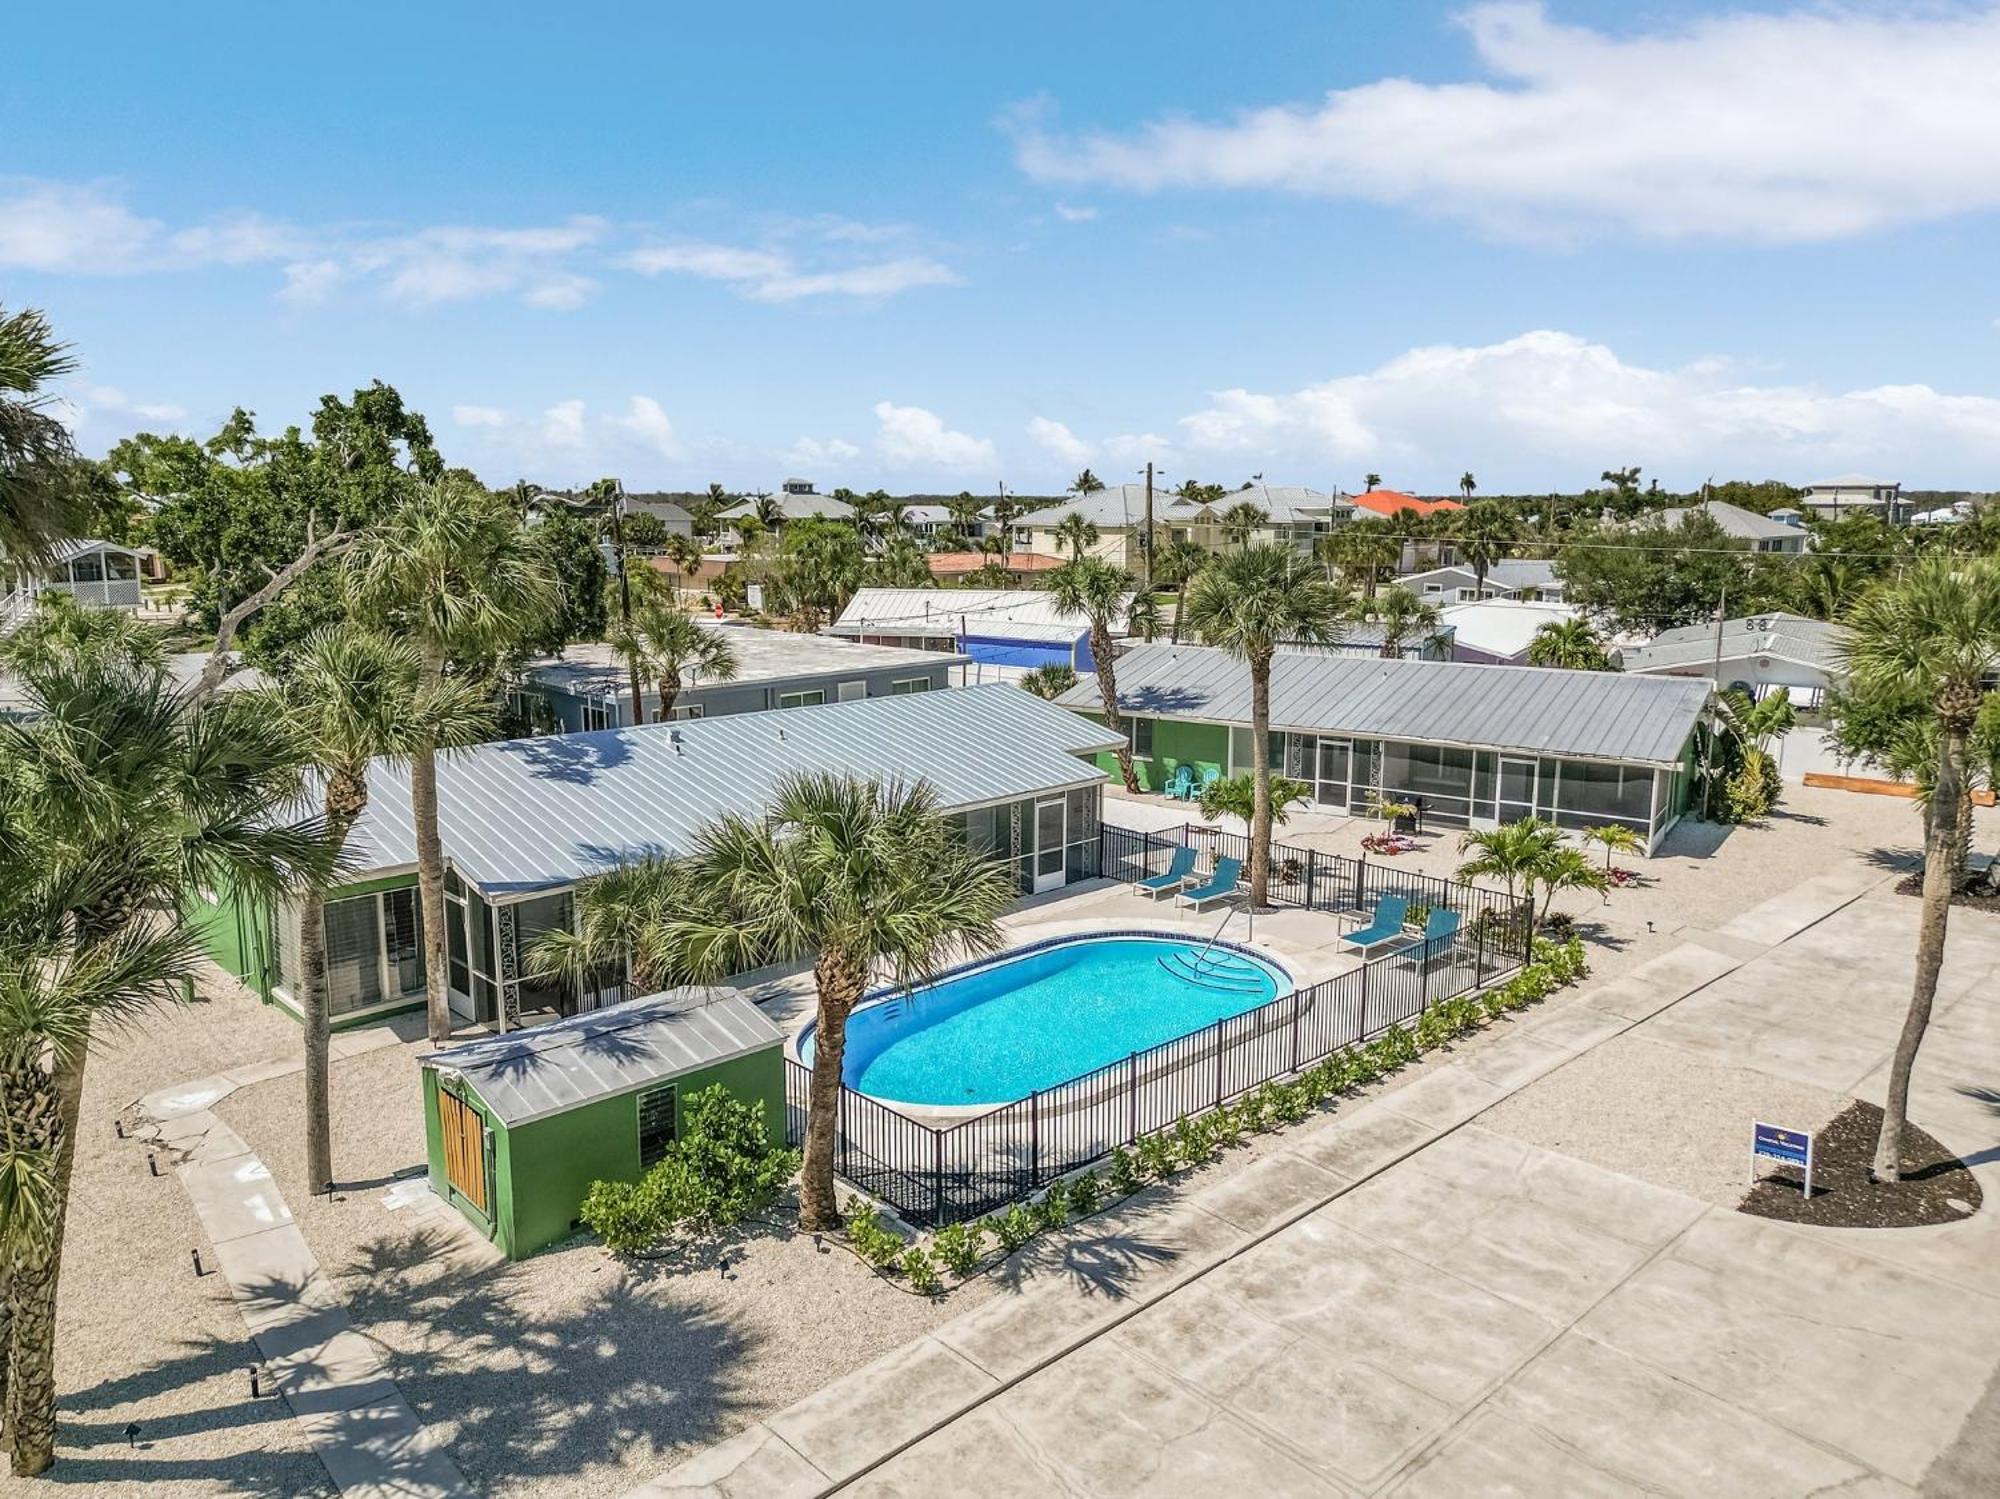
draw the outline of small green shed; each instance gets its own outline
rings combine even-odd
[[[421,1057],[430,1185],[514,1260],[575,1233],[580,1205],[594,1180],[636,1180],[679,1133],[682,1098],[718,1084],[740,1099],[762,1104],[773,1141],[783,1141],[786,1128],[782,1034],[740,991],[720,986],[671,990],[530,1029],[468,1041]]]

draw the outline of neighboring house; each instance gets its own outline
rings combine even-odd
[[[1102,770],[1090,758],[1116,746],[1101,727],[1007,684],[870,699],[787,713],[754,714],[495,743],[440,757],[437,769],[440,836],[446,866],[450,1005],[461,1022],[512,1025],[525,1015],[568,1015],[625,999],[622,975],[584,991],[525,973],[524,956],[540,934],[573,925],[573,890],[583,880],[640,859],[685,854],[700,831],[726,812],[760,816],[788,775],[810,772],[927,783],[974,843],[1010,861],[1022,892],[1049,890],[1096,874]],[[424,1004],[424,977],[416,882],[416,850],[408,766],[377,760],[369,770],[369,804],[346,841],[351,866],[325,906],[325,930],[333,1023],[342,1028]],[[222,889],[190,902],[189,915],[216,961],[267,999],[295,1012],[300,969],[298,909]]]
[[[1386,634],[1378,621],[1351,621],[1341,624],[1337,640],[1326,646],[1289,645],[1280,647],[1283,651],[1304,652],[1316,651],[1354,657],[1380,657]],[[1409,637],[1401,642],[1400,654],[1404,659],[1449,661],[1452,657],[1453,632],[1448,623],[1436,631]]]
[[[671,714],[676,721],[937,690],[950,686],[950,672],[967,658],[922,650],[866,645],[831,637],[752,627],[698,622],[726,640],[737,659],[737,675],[730,681],[683,682]],[[631,719],[628,670],[607,644],[585,643],[568,646],[561,657],[528,662],[512,695],[523,716],[559,734],[623,727]],[[646,722],[658,721],[658,686],[642,676],[642,701]]]
[[[1720,688],[1738,687],[1756,699],[1783,685],[1800,707],[1818,706],[1828,689],[1840,683],[1839,651],[1847,632],[1840,625],[1781,612],[1667,630],[1647,644],[1623,648],[1620,666],[1627,674],[1664,675],[1710,679]]]
[[[1247,502],[1266,512],[1267,520],[1247,538],[1256,542],[1283,542],[1306,549],[1352,515],[1352,507],[1346,499],[1299,486],[1257,484],[1233,490],[1211,503],[1191,503],[1156,484],[1153,495],[1153,538],[1156,551],[1178,541],[1189,541],[1210,551],[1222,551],[1235,544],[1222,527],[1222,517],[1234,506]],[[1145,526],[1145,485],[1129,483],[1110,486],[1086,496],[1072,496],[1016,521],[1013,538],[1015,549],[1065,559],[1074,554],[1056,535],[1067,515],[1078,514],[1098,528],[1098,538],[1089,553],[1139,574],[1143,567],[1142,537]]]
[[[1661,510],[1656,517],[1663,522],[1679,526],[1690,515],[1706,514],[1729,536],[1749,542],[1752,551],[1776,554],[1796,554],[1805,551],[1809,538],[1800,523],[1765,516],[1724,501],[1708,500],[1693,506]]]
[[[1180,765],[1232,775],[1250,771],[1259,752],[1273,769],[1309,785],[1316,806],[1366,815],[1380,798],[1420,801],[1431,826],[1489,827],[1537,814],[1571,830],[1618,822],[1631,828],[1651,852],[1687,806],[1693,776],[1695,731],[1710,697],[1707,683],[1604,673],[1346,657],[1324,653],[1280,652],[1272,663],[1269,739],[1261,749],[1251,739],[1250,675],[1242,660],[1217,649],[1157,644],[1133,647],[1118,662],[1119,699],[1143,785],[1157,790]],[[1099,698],[1095,681],[1081,683],[1057,701],[1088,716]]]
[[[901,589],[869,587],[858,590],[830,629],[834,635],[871,644],[908,646],[927,650],[955,652],[974,663],[1005,667],[1068,666],[1079,672],[1093,670],[1087,619],[1061,613],[1052,595],[1045,590]],[[1114,639],[1128,634],[1123,614],[1111,622]]]
[[[1353,502],[1337,494],[1328,494],[1301,486],[1264,484],[1258,481],[1231,491],[1218,500],[1197,504],[1175,498],[1167,511],[1165,539],[1155,538],[1162,544],[1186,538],[1211,551],[1225,551],[1237,543],[1223,528],[1222,519],[1233,508],[1246,502],[1266,512],[1268,524],[1252,532],[1248,539],[1254,542],[1282,542],[1310,552],[1317,541],[1354,516]]]
[[[199,679],[209,659],[209,652],[170,653],[165,659],[168,679],[180,692],[192,688]],[[28,698],[19,680],[8,673],[0,672],[0,720],[23,720],[30,716]],[[253,690],[271,685],[268,679],[259,669],[241,666],[240,654],[232,652],[230,665],[218,691]]]
[[[10,584],[0,596],[0,637],[13,632],[33,609],[36,599],[45,592],[66,592],[86,607],[136,610],[142,605],[141,580],[158,574],[158,554],[151,549],[97,539],[72,539],[54,543],[47,562],[27,579]]]
[[[1465,510],[1462,502],[1445,498],[1429,499],[1386,489],[1373,489],[1352,497],[1353,519],[1357,521],[1392,521],[1406,511],[1425,518]],[[1448,538],[1422,539],[1405,539],[1396,570],[1400,574],[1411,574],[1453,566],[1457,561],[1456,548]]]
[[[1453,632],[1452,660],[1481,664],[1526,665],[1526,654],[1534,638],[1544,625],[1575,619],[1580,611],[1570,605],[1509,599],[1490,599],[1443,606],[1442,616]]]
[[[1836,519],[1846,515],[1869,514],[1895,525],[1907,524],[1915,506],[1902,498],[1900,483],[1856,474],[1851,474],[1813,482],[1805,486],[1798,502],[1799,508],[1818,518]]]
[[[926,559],[932,576],[942,584],[961,580],[989,566],[998,566],[1021,583],[1044,575],[1063,565],[1066,559],[1029,552],[996,553],[966,552],[934,552]]]
[[[665,493],[627,493],[623,512],[626,517],[645,514],[659,520],[668,534],[692,537],[692,515],[673,496]],[[562,491],[543,491],[528,502],[526,513],[530,524],[538,523],[542,516],[559,506],[576,511],[594,510],[598,502],[582,494]]]
[[[1483,592],[1473,566],[1463,562],[1397,578],[1397,583],[1433,603],[1472,602],[1482,598],[1515,599],[1532,602],[1562,602],[1565,588],[1551,559],[1503,559],[1488,566]]]

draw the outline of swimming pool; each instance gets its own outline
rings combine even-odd
[[[1273,961],[1236,945],[1134,933],[1066,938],[956,974],[905,994],[892,992],[857,1009],[848,1021],[843,1073],[848,1087],[886,1100],[943,1107],[1006,1103],[1269,1002],[1293,990],[1292,977]],[[800,1059],[811,1062],[810,1030],[801,1038]]]

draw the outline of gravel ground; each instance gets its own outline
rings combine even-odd
[[[1818,1132],[1850,1102],[1839,1094],[1746,1068],[1728,1066],[1643,1038],[1643,1030],[1616,1036],[1503,1101],[1480,1118],[1481,1126],[1730,1208],[1741,1202],[1749,1180],[1748,1126],[1753,1117],[1779,1121],[1789,1127]]]
[[[59,1447],[49,1481],[111,1496],[312,1495],[332,1492],[322,1467],[280,1401],[250,1401],[245,1371],[256,1357],[222,1276],[193,1277],[188,1250],[204,1242],[187,1197],[164,1160],[160,1178],[148,1176],[144,1146],[115,1138],[112,1121],[142,1093],[230,1066],[286,1054],[300,1044],[296,1026],[217,973],[198,1002],[101,1041],[88,1065],[61,1285],[58,1329]],[[139,1422],[137,1446],[128,1446],[124,1429]]]
[[[292,1075],[240,1091],[215,1108],[268,1162],[323,1268],[339,1285],[356,1326],[384,1348],[405,1397],[479,1491],[500,1495],[581,1495],[619,1492],[933,1327],[992,1293],[983,1282],[934,1304],[879,1281],[845,1251],[821,1252],[783,1226],[793,1209],[780,1207],[776,1231],[749,1233],[687,1262],[625,1266],[592,1243],[552,1250],[511,1266],[486,1252],[461,1253],[471,1234],[446,1234],[382,1202],[388,1180],[425,1159],[417,1042],[366,1053],[334,1067],[336,1200],[305,1199],[301,1130],[302,1077]]]

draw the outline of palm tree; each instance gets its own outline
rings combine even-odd
[[[1396,585],[1385,589],[1376,595],[1368,610],[1369,615],[1381,628],[1384,638],[1379,652],[1384,659],[1400,659],[1405,639],[1415,635],[1434,638],[1444,626],[1439,607],[1420,598],[1407,587]]]
[[[1158,634],[1160,623],[1160,608],[1155,594],[1142,590],[1133,596],[1128,610],[1127,621],[1128,632],[1137,636],[1145,643],[1152,643]]]
[[[1016,684],[1044,700],[1054,700],[1075,686],[1078,679],[1074,669],[1061,665],[1045,665],[1025,671]]]
[[[1513,512],[1496,502],[1469,505],[1452,518],[1450,533],[1460,555],[1475,572],[1475,594],[1483,596],[1486,579],[1492,564],[1509,556],[1519,539],[1519,526]]]
[[[1532,906],[1536,885],[1550,857],[1560,846],[1560,832],[1552,823],[1531,816],[1491,829],[1469,831],[1460,838],[1460,852],[1478,850],[1477,856],[1460,864],[1455,876],[1463,882],[1486,877],[1503,879],[1511,904],[1523,898]]]
[[[776,531],[783,525],[785,517],[782,500],[773,494],[760,492],[751,498],[751,508],[745,515],[752,516],[769,531]]]
[[[1583,619],[1574,618],[1551,621],[1542,625],[1531,640],[1525,658],[1529,665],[1588,671],[1609,671],[1614,669],[1600,639]]]
[[[654,890],[672,903],[648,908],[641,921],[663,973],[677,980],[712,983],[773,961],[811,958],[818,997],[801,1190],[800,1228],[809,1232],[831,1231],[840,1222],[834,1187],[835,1143],[847,1019],[879,968],[900,988],[924,983],[955,958],[995,951],[1003,940],[996,920],[1016,897],[1016,880],[1007,865],[967,846],[961,821],[942,810],[929,784],[908,785],[814,773],[781,781],[769,813],[729,814],[704,829],[676,874],[653,877]],[[578,890],[579,924],[590,930],[597,888],[589,883]],[[574,957],[580,942],[560,944]]]
[[[1198,800],[1203,819],[1213,821],[1224,816],[1235,816],[1249,826],[1255,815],[1255,789],[1253,776],[1247,774],[1214,780],[1200,790]],[[1306,783],[1280,775],[1271,777],[1271,817],[1274,825],[1281,826],[1288,821],[1290,812],[1311,802],[1313,788]]]
[[[480,743],[494,732],[493,698],[464,677],[445,677],[426,684],[416,648],[349,621],[310,635],[289,663],[281,689],[271,695],[273,711],[289,716],[323,782],[323,818],[328,846],[343,851],[349,831],[367,807],[369,763],[377,758],[403,764],[427,745],[444,748]],[[299,907],[300,1010],[304,1035],[308,1182],[315,1191],[332,1182],[328,1053],[330,1020],[325,929],[325,885],[315,881],[304,890]]]
[[[615,628],[608,639],[614,652],[656,681],[660,699],[655,721],[669,720],[681,688],[704,680],[733,681],[739,665],[722,630],[701,625],[676,605],[649,601],[636,610],[631,629]]]
[[[914,536],[903,530],[893,534],[872,560],[871,575],[873,580],[883,586],[909,588],[932,586],[935,581],[929,565],[927,552]]]
[[[1138,583],[1129,572],[1098,559],[1080,557],[1048,574],[1048,585],[1059,615],[1083,617],[1088,621],[1091,651],[1106,727],[1113,735],[1124,736],[1125,729],[1118,701],[1115,676],[1116,652],[1112,632],[1113,621],[1128,608]],[[1116,759],[1126,791],[1136,794],[1141,790],[1133,765],[1130,744],[1128,739],[1117,750]]]
[[[1371,472],[1364,475],[1364,491],[1373,491],[1381,488],[1383,481],[1382,476],[1378,473]]]
[[[1911,1071],[1928,1025],[1944,955],[1950,904],[1956,892],[1962,799],[1967,795],[1967,745],[1985,698],[1984,682],[2000,665],[2000,563],[1939,556],[1918,562],[1902,581],[1871,590],[1850,612],[1848,635],[1839,649],[1842,664],[1858,692],[1884,692],[1906,688],[1927,698],[1937,726],[1937,758],[1927,814],[1922,913],[1911,1002],[1892,1060],[1873,1172],[1880,1182],[1900,1181],[1900,1139],[1906,1117]]]
[[[1255,533],[1269,523],[1269,512],[1248,500],[1232,504],[1218,519],[1226,539],[1240,546],[1247,546]]]
[[[534,630],[559,603],[560,589],[513,513],[474,482],[449,476],[408,500],[362,540],[351,557],[349,584],[355,603],[415,646],[422,665],[422,691],[436,691],[452,667],[478,666]],[[428,1034],[434,1042],[450,1038],[443,856],[439,833],[436,771],[438,742],[427,740],[412,747],[410,777],[425,958]]]
[[[0,639],[0,666],[12,671],[44,673],[80,670],[130,669],[159,670],[165,665],[164,635],[122,610],[85,608],[67,593],[51,592],[37,598],[34,609],[12,634]]]
[[[1079,512],[1072,510],[1065,515],[1053,531],[1057,545],[1070,548],[1074,560],[1081,561],[1090,547],[1095,546],[1101,536],[1098,526]]]
[[[1473,493],[1477,486],[1475,477],[1471,471],[1467,470],[1460,476],[1459,485],[1463,499],[1469,505]]]
[[[1555,895],[1564,889],[1588,889],[1601,893],[1609,887],[1610,879],[1606,872],[1597,868],[1580,849],[1566,846],[1555,846],[1550,848],[1536,869],[1535,876],[1544,890],[1539,919],[1545,923],[1550,913]]]
[[[77,455],[68,429],[52,411],[50,387],[74,371],[77,362],[55,337],[42,312],[30,308],[10,314],[0,307],[0,580],[44,558],[51,542],[73,534],[80,523],[84,500],[77,479]]]
[[[1104,490],[1106,486],[1094,473],[1090,468],[1086,467],[1075,478],[1069,487],[1068,492],[1081,497]]]
[[[1365,599],[1374,598],[1382,571],[1395,565],[1401,555],[1402,545],[1392,528],[1373,521],[1354,521],[1343,526],[1320,542],[1323,558],[1338,568],[1344,581],[1351,585],[1358,584]]]
[[[1158,553],[1155,561],[1156,578],[1172,587],[1176,594],[1174,619],[1170,638],[1175,643],[1179,643],[1188,585],[1211,559],[1211,553],[1196,543],[1184,537],[1170,542]]]
[[[1613,869],[1613,852],[1633,852],[1643,847],[1643,841],[1634,830],[1621,824],[1607,824],[1586,829],[1581,836],[1586,840],[1601,845],[1605,852],[1605,870],[1607,874]]]
[[[1196,578],[1187,598],[1188,623],[1204,641],[1246,661],[1250,669],[1254,792],[1250,850],[1251,902],[1263,906],[1267,900],[1272,814],[1269,755],[1271,665],[1279,644],[1322,644],[1330,642],[1345,611],[1345,600],[1302,555],[1287,545],[1261,542],[1218,558]]]

